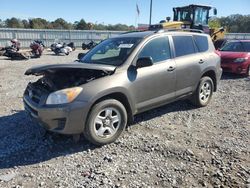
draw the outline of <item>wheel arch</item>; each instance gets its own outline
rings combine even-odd
[[[92,104],[89,111],[90,112],[93,106],[98,103],[104,100],[109,99],[114,99],[122,103],[124,106],[127,112],[128,118],[128,124],[131,124],[133,121],[134,108],[133,108],[131,103],[128,98],[124,93],[120,92],[112,92],[114,93],[110,93],[102,96],[96,99]]]
[[[216,74],[214,70],[207,70],[202,74],[201,78],[205,77],[206,76],[210,77],[212,79],[214,86],[214,92],[218,91],[217,90],[217,83]]]

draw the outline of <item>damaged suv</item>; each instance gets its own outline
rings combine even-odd
[[[37,82],[29,83],[24,93],[24,105],[29,114],[48,130],[64,134],[77,134],[84,133],[85,137],[91,142],[97,145],[101,145],[110,143],[117,139],[123,131],[127,124],[132,123],[134,115],[153,108],[181,99],[188,98],[198,107],[206,106],[209,102],[214,91],[216,91],[218,82],[221,76],[220,58],[216,53],[212,42],[209,35],[190,32],[145,31],[147,32],[134,32],[125,34],[105,40],[87,53],[83,55],[79,61],[68,64],[54,64],[30,68],[25,74],[30,75],[42,76]]]

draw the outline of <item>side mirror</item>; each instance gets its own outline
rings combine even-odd
[[[166,20],[169,22],[171,19],[171,17],[166,17]]]
[[[78,57],[79,60],[83,58],[86,54],[87,53],[80,53],[79,52]]]
[[[152,57],[142,57],[138,59],[136,63],[136,67],[139,68],[151,66],[153,65],[153,61]]]

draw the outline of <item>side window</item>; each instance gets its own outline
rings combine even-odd
[[[187,55],[191,54],[196,53],[196,52],[193,41],[193,37],[191,36],[173,36],[173,40],[175,48],[175,51],[176,57]]]
[[[206,36],[194,35],[194,37],[193,35],[194,39],[199,51],[202,52],[204,52],[208,50],[208,40]]]
[[[170,51],[170,49],[168,37],[158,37],[160,38],[153,39],[144,46],[138,57],[138,58],[143,57],[152,57],[153,61],[153,63],[155,63],[166,60],[171,58]]]

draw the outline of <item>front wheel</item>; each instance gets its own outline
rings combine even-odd
[[[124,106],[119,101],[112,99],[108,99],[103,101],[102,101],[93,106],[92,110],[91,110],[85,127],[84,134],[85,138],[89,140],[92,143],[96,145],[103,145],[111,143],[115,141],[121,134],[125,128],[127,123],[127,112]]]
[[[244,76],[247,77],[250,75],[250,64],[247,68],[246,73],[245,72]]]
[[[212,97],[214,89],[214,85],[212,79],[209,77],[206,76],[201,78],[198,86],[196,90],[191,99],[191,101],[195,106],[199,107],[203,107],[207,105],[210,101]]]

